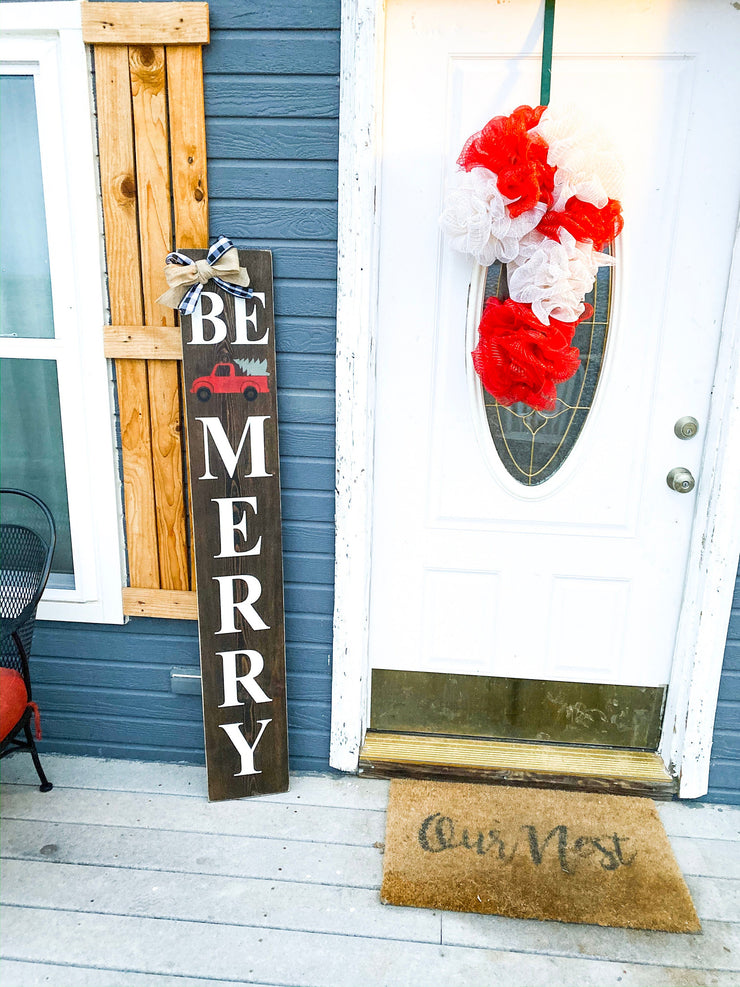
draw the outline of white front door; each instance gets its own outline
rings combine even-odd
[[[482,282],[470,261],[448,249],[437,226],[446,182],[464,140],[493,116],[538,100],[542,6],[536,2],[494,4],[487,0],[425,4],[391,0],[387,3],[379,199],[380,233],[376,416],[369,643],[371,669],[382,670],[662,689],[669,683],[696,499],[668,488],[667,473],[678,465],[699,476],[740,192],[740,130],[732,116],[740,102],[740,14],[727,2],[588,3],[558,0],[551,103],[575,103],[609,133],[626,164],[625,230],[618,244],[605,357],[592,408],[573,450],[550,478],[539,484],[508,471],[496,452],[486,421],[483,394],[470,362]],[[554,721],[590,714],[553,689],[548,693]],[[679,440],[673,425],[686,415],[699,421],[697,436]],[[372,708],[371,725],[384,722],[382,709]],[[539,739],[559,739],[540,725]],[[455,710],[446,719],[454,734]]]

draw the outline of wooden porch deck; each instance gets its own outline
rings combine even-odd
[[[294,777],[290,793],[251,801],[207,804],[204,770],[196,767],[46,755],[43,762],[56,788],[46,796],[38,791],[30,758],[22,755],[3,761],[0,980],[1,987],[223,987],[230,985],[301,985],[305,987],[443,987],[619,985],[737,985],[740,981],[740,808],[666,803],[658,807],[705,928],[702,936],[684,936],[382,906],[379,900],[387,784],[377,780],[307,775]]]

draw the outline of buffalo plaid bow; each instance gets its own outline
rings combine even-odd
[[[191,315],[196,308],[203,286],[210,280],[226,291],[238,297],[245,298],[253,298],[253,291],[249,286],[249,277],[245,268],[239,266],[238,251],[227,237],[219,236],[209,249],[205,260],[194,261],[177,251],[169,253],[166,258],[165,276],[170,287],[157,301],[166,306],[176,308],[184,315]],[[168,265],[175,265],[180,268],[189,268],[189,270],[178,270]]]

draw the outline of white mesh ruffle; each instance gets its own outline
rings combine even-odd
[[[602,209],[610,198],[620,199],[625,175],[623,165],[613,146],[604,133],[584,118],[576,107],[569,105],[562,107],[548,107],[532,132],[540,135],[549,144],[548,164],[556,167],[554,182],[554,210],[563,210],[569,198],[575,196]]]
[[[532,209],[515,218],[510,217],[507,205],[512,201],[501,195],[497,186],[497,176],[486,168],[473,168],[470,172],[457,172],[446,196],[444,210],[440,218],[440,224],[455,250],[473,256],[481,266],[487,267],[497,260],[508,264],[518,256],[520,239],[536,228],[546,210],[545,203],[539,203]]]
[[[530,304],[539,321],[546,326],[551,318],[565,322],[575,322],[585,310],[584,297],[592,289],[599,266],[614,265],[612,256],[594,251],[592,243],[578,243],[571,234],[563,229],[560,243],[534,231],[521,240],[519,257],[507,267],[509,295],[514,301]]]

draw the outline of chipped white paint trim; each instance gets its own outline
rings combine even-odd
[[[696,509],[683,602],[665,714],[660,750],[666,764],[680,777],[680,797],[698,798],[707,792],[714,721],[733,592],[740,553],[740,527],[736,510],[740,497],[740,222],[739,218],[728,286],[711,406],[697,491]]]
[[[378,177],[376,127],[384,17],[378,0],[345,0],[342,4],[339,139],[339,192],[336,423],[337,446],[336,481],[335,601],[333,647],[332,714],[330,764],[337,769],[355,771],[364,734],[367,703],[368,616],[370,585],[375,379],[375,327],[377,304],[377,241],[376,190]]]

